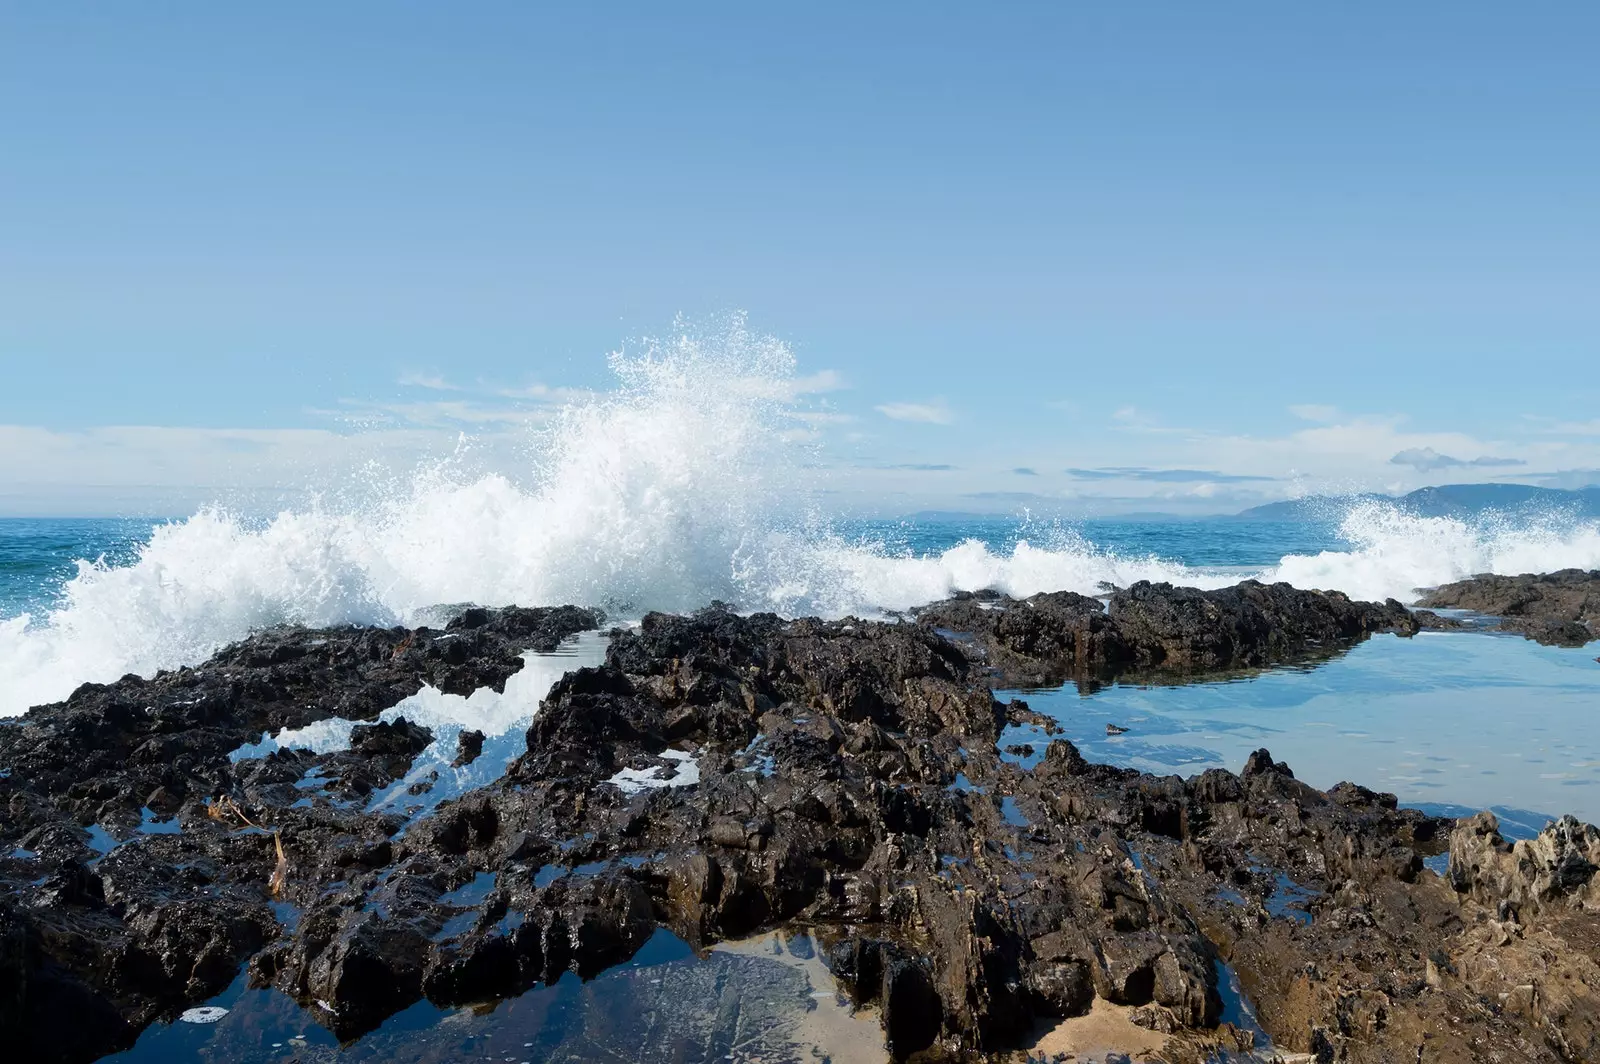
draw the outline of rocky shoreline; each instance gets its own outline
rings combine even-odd
[[[1591,1060],[1600,1055],[1600,833],[1567,818],[1513,847],[1487,814],[1459,822],[1434,819],[1351,782],[1318,792],[1260,750],[1236,774],[1214,770],[1188,780],[1087,763],[1064,739],[1039,749],[999,748],[1007,724],[1054,725],[1019,701],[997,702],[992,688],[1151,675],[1166,681],[1327,657],[1378,631],[1414,635],[1423,621],[1403,607],[1250,582],[1212,593],[1145,583],[1093,597],[964,595],[897,623],[742,617],[716,605],[687,618],[657,614],[610,634],[604,661],[557,681],[527,731],[526,751],[496,780],[417,815],[370,805],[373,794],[403,779],[433,734],[405,719],[354,727],[348,749],[230,758],[262,735],[335,718],[369,722],[427,684],[455,694],[505,686],[529,648],[548,650],[603,619],[580,608],[465,610],[444,629],[289,629],[260,633],[195,668],[85,687],[0,729],[0,1039],[27,1060],[84,1062],[130,1045],[143,1027],[218,994],[241,971],[307,1005],[341,1039],[355,1039],[418,1000],[449,1007],[508,998],[571,971],[586,979],[627,960],[663,927],[697,949],[778,927],[807,931],[852,999],[877,1009],[893,1059],[1005,1059],[1036,1043],[1040,1029],[1108,1003],[1126,1008],[1173,1064],[1219,1058],[1337,1061]],[[1273,1048],[1222,1018],[1233,981],[1251,1001]],[[1600,573],[1533,583],[1556,612],[1600,583]],[[1485,586],[1436,592],[1435,608],[1469,608],[1511,601]],[[464,733],[455,760],[471,765],[484,738]],[[1549,613],[1524,593],[1523,617]],[[1423,868],[1449,855],[1445,877]]]
[[[1517,576],[1484,575],[1434,588],[1418,602],[1423,607],[1464,610],[1496,620],[1496,630],[1518,633],[1543,644],[1576,647],[1600,638],[1600,571],[1568,569],[1546,574],[1525,574]]]

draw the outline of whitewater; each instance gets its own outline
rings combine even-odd
[[[1258,570],[1194,567],[1161,556],[1118,553],[1064,527],[1030,530],[1005,549],[973,538],[940,551],[912,553],[873,539],[846,535],[818,504],[827,483],[813,440],[816,419],[791,351],[779,341],[751,334],[738,321],[710,335],[689,332],[611,357],[615,388],[568,402],[528,443],[524,468],[479,471],[451,456],[355,503],[331,500],[261,521],[209,506],[183,521],[158,526],[126,564],[81,560],[54,607],[0,621],[0,717],[67,696],[77,685],[198,663],[222,646],[268,625],[425,624],[445,604],[585,604],[624,620],[651,610],[691,610],[714,600],[785,615],[879,616],[937,600],[955,591],[992,588],[1017,596],[1059,589],[1091,594],[1144,579],[1218,588],[1248,576],[1375,599],[1414,600],[1416,590],[1476,574],[1600,567],[1600,523],[1563,518],[1490,515],[1474,521],[1417,516],[1380,502],[1353,505],[1337,533],[1347,549],[1288,555]]]

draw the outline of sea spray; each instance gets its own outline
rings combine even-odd
[[[1513,573],[1600,565],[1600,525],[1557,515],[1490,516],[1477,521],[1416,517],[1386,503],[1359,502],[1344,516],[1339,533],[1352,550],[1287,556],[1264,572],[1195,568],[1148,554],[1123,554],[1097,546],[1069,528],[1026,526],[1007,548],[969,539],[938,552],[913,553],[841,534],[813,504],[824,484],[811,438],[818,380],[798,378],[789,348],[731,318],[710,329],[683,328],[671,337],[612,357],[616,388],[570,402],[527,442],[524,467],[485,472],[457,459],[441,460],[380,492],[358,484],[360,503],[330,501],[258,522],[211,507],[182,522],[158,526],[130,563],[81,562],[53,611],[0,621],[0,716],[67,696],[77,684],[194,663],[253,630],[277,624],[418,623],[444,603],[597,605],[621,619],[651,610],[687,611],[719,598],[741,609],[828,616],[876,616],[943,598],[953,591],[992,588],[1017,596],[1062,589],[1091,594],[1146,578],[1216,588],[1252,575],[1371,598],[1413,598],[1413,590],[1486,571]]]
[[[528,444],[528,468],[467,477],[458,463],[434,463],[374,501],[341,509],[331,502],[257,524],[214,507],[156,529],[130,565],[80,562],[57,607],[41,617],[0,621],[0,715],[65,696],[78,684],[189,664],[257,628],[275,624],[405,623],[437,603],[585,603],[626,614],[651,609],[691,609],[715,598],[743,602],[742,559],[769,557],[776,544],[811,542],[783,529],[803,526],[808,474],[804,391],[816,384],[796,377],[793,354],[777,340],[751,334],[737,316],[701,332],[684,326],[674,337],[612,356],[617,388],[567,403]]]
[[[1566,568],[1600,569],[1600,522],[1559,512],[1487,512],[1471,517],[1419,516],[1391,503],[1365,500],[1351,507],[1340,523],[1338,536],[1352,547],[1347,551],[1324,551],[1314,555],[1289,555],[1262,575],[1261,579],[1282,580],[1300,587],[1341,590],[1355,598],[1374,599],[1393,597],[1410,602],[1419,590],[1483,573],[1514,574],[1548,572]]]

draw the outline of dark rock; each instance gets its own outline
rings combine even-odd
[[[1552,573],[1511,576],[1485,574],[1432,589],[1419,600],[1421,606],[1462,609],[1502,619],[1501,630],[1518,632],[1531,639],[1555,645],[1580,646],[1596,638],[1595,629],[1600,623],[1600,571],[1568,569]]]
[[[452,763],[452,767],[462,767],[472,763],[481,755],[486,736],[480,730],[463,730],[458,737],[458,747],[456,757]]]
[[[352,727],[350,747],[357,753],[370,758],[386,758],[397,757],[403,759],[408,763],[432,742],[433,734],[429,729],[412,723],[401,717],[392,722],[380,722],[370,725],[359,724]]]
[[[1060,1018],[1082,1015],[1090,1009],[1096,991],[1087,963],[1080,960],[1039,961],[1030,970],[1026,984],[1032,996],[1034,1009],[1040,1016]]]
[[[1271,774],[1293,778],[1293,772],[1285,762],[1274,762],[1269,751],[1263,748],[1255,751],[1248,758],[1243,770],[1243,775],[1247,778],[1260,775]]]
[[[942,1002],[934,987],[929,973],[922,963],[914,960],[899,958],[887,962],[882,975],[882,990],[879,997],[887,1047],[893,1060],[902,1060],[932,1045],[943,1027]]]
[[[1594,829],[1564,821],[1518,852],[1486,822],[1451,836],[1453,888],[1421,865],[1442,847],[1446,824],[1354,783],[1318,792],[1260,750],[1236,774],[1217,769],[1188,780],[1093,764],[1058,737],[1031,770],[1003,760],[996,745],[1007,722],[1039,723],[1024,704],[995,701],[992,668],[1257,666],[1413,622],[1400,608],[1257,584],[1208,593],[1144,584],[1114,593],[1111,613],[1079,596],[957,598],[907,624],[741,616],[717,605],[685,618],[651,613],[636,630],[613,631],[604,666],[574,670],[553,686],[526,734],[527,749],[502,778],[418,816],[374,811],[359,796],[404,775],[433,736],[407,721],[359,727],[336,755],[290,749],[232,764],[227,753],[265,730],[346,714],[367,721],[424,683],[503,683],[526,645],[555,645],[585,612],[462,610],[443,636],[427,631],[267,632],[192,670],[86,690],[0,733],[0,1038],[30,1059],[82,1062],[124,1045],[145,1025],[217,992],[247,963],[254,982],[287,992],[347,1040],[424,998],[444,1007],[482,1003],[625,962],[663,929],[696,948],[778,927],[815,933],[841,986],[878,1010],[896,1059],[988,1059],[1019,1047],[1040,1019],[1083,1014],[1097,997],[1125,1004],[1195,1059],[1248,1040],[1221,1021],[1220,961],[1230,964],[1274,1039],[1295,1052],[1343,1052],[1349,1060],[1412,1059],[1425,1031],[1440,1060],[1585,1059],[1599,1043]],[[180,831],[140,835],[141,811],[158,793]],[[933,613],[983,629],[975,650],[941,635]],[[67,1015],[93,1021],[63,1038],[42,1026]],[[1545,937],[1523,943],[1509,919],[1520,912]],[[271,900],[293,902],[298,918],[278,924]],[[1001,809],[1005,798],[1027,812],[1025,825]]]
[[[1382,604],[1354,602],[1338,592],[1303,591],[1282,583],[1269,585],[1247,580],[1235,587],[1208,591],[1143,581],[1111,593],[1109,611],[1096,599],[1065,592],[1040,595],[1021,601],[1003,598],[986,607],[962,598],[918,610],[917,619],[922,626],[975,637],[986,662],[1006,684],[1039,684],[1071,678],[1106,678],[1134,670],[1182,673],[1250,668],[1331,654],[1376,632],[1416,633],[1419,621],[1394,599]]]
[[[1544,618],[1521,618],[1513,617],[1504,619],[1496,626],[1498,630],[1517,633],[1540,644],[1575,648],[1584,646],[1597,638],[1589,624],[1579,621],[1563,621]]]
[[[1111,597],[1110,612],[1128,644],[1134,646],[1142,664],[1188,669],[1214,669],[1271,664],[1332,645],[1357,640],[1377,632],[1416,633],[1416,621],[1404,607],[1392,599],[1382,604],[1353,601],[1339,592],[1304,591],[1283,583],[1268,585],[1248,580],[1234,587],[1208,591],[1141,582]]]

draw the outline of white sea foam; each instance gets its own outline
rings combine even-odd
[[[570,639],[554,652],[523,654],[524,667],[508,679],[501,693],[485,686],[466,695],[447,694],[429,685],[380,713],[378,720],[392,723],[402,718],[432,730],[434,740],[414,759],[405,776],[371,798],[368,808],[426,811],[499,778],[513,760],[526,750],[523,735],[553,685],[570,670],[602,663],[608,641],[601,632],[585,632]],[[241,746],[229,756],[233,761],[262,757],[284,748],[326,753],[349,749],[356,721],[335,717],[313,722],[305,727],[263,734],[259,741]],[[485,734],[479,755],[463,767],[454,765],[460,735],[469,728]],[[413,792],[413,784],[426,781],[427,787]]]
[[[81,562],[57,609],[41,617],[0,621],[0,716],[66,696],[78,684],[193,663],[255,629],[275,624],[406,623],[441,602],[600,605],[619,617],[654,609],[688,610],[720,598],[744,609],[837,616],[903,609],[965,590],[994,587],[1017,596],[1061,588],[1094,594],[1103,581],[1123,586],[1142,578],[1217,587],[1240,579],[1240,571],[1199,570],[1155,557],[1118,555],[1065,531],[1033,536],[1003,551],[971,539],[940,553],[913,557],[840,537],[808,507],[815,496],[804,384],[783,344],[749,334],[738,320],[705,334],[690,333],[612,359],[619,386],[610,393],[570,403],[529,445],[526,469],[468,474],[458,463],[442,463],[364,505],[330,503],[256,523],[214,508],[157,529],[129,566]],[[1338,588],[1360,597],[1410,597],[1413,589],[1484,571],[1515,572],[1600,565],[1600,531],[1593,522],[1511,520],[1468,522],[1408,516],[1388,506],[1369,504],[1354,508],[1342,526],[1351,551],[1287,557],[1261,575],[1309,587]]]
[[[1261,575],[1263,579],[1282,580],[1301,587],[1341,590],[1357,598],[1415,600],[1417,590],[1483,573],[1514,574],[1548,572],[1566,568],[1600,569],[1600,523],[1557,513],[1488,513],[1473,519],[1417,516],[1389,503],[1364,502],[1354,506],[1343,519],[1338,533],[1352,548],[1347,551],[1325,551],[1315,555],[1290,555]]]
[[[662,778],[663,767],[658,765],[638,769],[625,767],[605,782],[615,785],[625,794],[632,795],[650,789],[687,787],[697,785],[700,780],[700,769],[698,760],[693,755],[683,751],[668,749],[661,752],[661,757],[675,763],[673,774]]]

